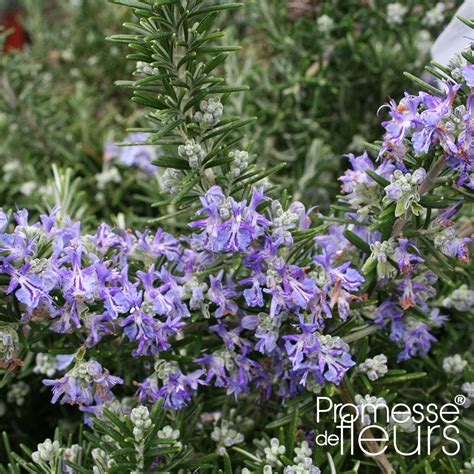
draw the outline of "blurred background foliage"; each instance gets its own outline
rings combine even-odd
[[[287,161],[288,167],[276,178],[298,199],[325,209],[339,188],[336,178],[344,164],[343,153],[362,151],[365,142],[380,136],[381,130],[377,109],[390,97],[398,99],[406,88],[415,89],[403,75],[404,70],[420,76],[428,59],[431,43],[451,18],[459,2],[356,0],[248,0],[240,13],[223,17],[222,28],[232,29],[227,41],[237,40],[243,46],[240,54],[227,60],[225,73],[230,82],[249,84],[250,92],[234,96],[232,106],[237,115],[258,117],[249,134],[252,138],[252,154],[264,167]],[[132,68],[123,59],[126,45],[108,43],[105,38],[119,31],[127,13],[101,0],[2,0],[3,11],[17,9],[22,13],[18,17],[28,38],[22,50],[12,49],[0,58],[0,132],[4,138],[0,144],[1,193],[4,206],[25,206],[34,201],[40,211],[58,203],[75,218],[97,218],[126,225],[147,221],[159,213],[148,205],[155,201],[158,191],[159,171],[154,176],[113,158],[108,151],[111,143],[125,141],[127,127],[139,125],[142,120],[141,112],[133,112],[127,92],[113,85],[116,80],[130,77]]]
[[[244,95],[236,105],[244,114],[260,118],[254,125],[252,137],[255,141],[254,151],[262,159],[271,163],[283,161],[290,164],[280,177],[298,199],[325,207],[338,188],[336,177],[344,163],[340,156],[349,152],[357,153],[363,150],[365,142],[371,142],[381,135],[380,118],[377,113],[378,108],[390,98],[399,99],[405,90],[416,91],[416,87],[402,74],[407,71],[420,76],[430,57],[430,47],[442,29],[450,20],[461,2],[406,1],[398,2],[375,0],[256,0],[246,3],[247,7],[241,14],[241,21],[234,30],[243,46],[241,58],[233,63],[234,75],[241,75],[239,81],[250,85],[250,91]]]

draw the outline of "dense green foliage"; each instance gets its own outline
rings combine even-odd
[[[344,339],[357,366],[337,383],[316,384],[295,397],[281,400],[276,392],[267,401],[259,388],[232,397],[222,387],[202,386],[187,407],[173,411],[160,399],[154,403],[138,402],[135,390],[150,373],[157,377],[167,364],[176,363],[187,375],[195,368],[196,358],[224,345],[208,326],[218,321],[213,300],[193,310],[185,328],[172,340],[172,350],[135,357],[135,342],[118,332],[105,333],[102,343],[88,345],[81,330],[49,332],[49,321],[39,309],[26,317],[25,303],[5,289],[9,278],[0,272],[2,338],[0,356],[9,344],[19,350],[11,364],[0,369],[0,431],[4,431],[0,473],[210,472],[225,473],[318,472],[289,468],[307,458],[324,473],[400,472],[405,474],[470,472],[474,424],[466,406],[459,424],[460,455],[444,456],[442,440],[422,434],[422,453],[414,458],[393,454],[373,458],[338,448],[308,447],[316,435],[335,428],[331,416],[315,422],[315,405],[318,394],[341,403],[356,402],[363,393],[390,403],[451,403],[474,378],[472,363],[472,305],[466,296],[472,285],[472,268],[465,258],[443,254],[435,240],[441,232],[439,210],[459,202],[454,224],[462,238],[472,234],[472,193],[444,163],[443,149],[434,147],[421,156],[403,156],[410,173],[424,166],[429,174],[403,211],[384,194],[390,181],[369,169],[371,201],[365,207],[339,192],[337,177],[346,166],[340,155],[368,148],[375,161],[383,144],[377,108],[390,97],[401,98],[404,90],[423,89],[442,96],[431,84],[402,75],[405,69],[420,76],[428,58],[427,45],[453,14],[454,2],[437,24],[423,26],[431,2],[407,2],[401,23],[388,21],[387,2],[335,1],[250,1],[245,4],[196,0],[110,0],[118,6],[92,0],[68,1],[51,11],[33,0],[25,0],[25,20],[32,42],[25,50],[1,56],[0,130],[5,138],[0,145],[2,209],[28,208],[32,217],[60,205],[59,215],[79,219],[86,230],[71,247],[84,245],[84,254],[97,252],[94,230],[101,221],[118,225],[115,236],[119,241],[101,254],[105,268],[123,276],[155,266],[177,272],[182,255],[168,263],[164,256],[122,250],[121,244],[139,247],[130,228],[162,227],[195,254],[188,224],[203,206],[203,196],[217,187],[239,203],[251,197],[253,185],[263,185],[270,199],[253,209],[275,221],[297,200],[326,211],[307,211],[313,222],[307,227],[289,227],[290,246],[283,246],[278,257],[310,274],[320,271],[312,259],[316,239],[328,237],[332,223],[337,223],[347,245],[336,258],[337,264],[351,263],[366,279],[357,294],[350,295],[350,318],[342,317],[342,308],[328,318],[325,334]],[[380,303],[393,296],[410,272],[410,257],[422,256],[417,284],[432,270],[439,277],[427,307],[406,304],[409,321],[429,326],[438,339],[427,356],[402,359],[393,333],[373,323]],[[57,355],[73,354],[78,368],[90,357],[125,380],[99,409],[83,406],[89,427],[76,406],[50,404],[51,392],[40,380],[54,377]],[[247,313],[257,312],[239,293],[244,287],[243,278],[249,276],[248,253],[217,251],[191,278],[206,287],[221,270],[237,282],[234,298]],[[392,253],[381,266],[370,243],[359,236],[365,228],[379,233],[384,243],[403,236],[414,240],[405,275]],[[54,239],[20,224],[13,235],[33,235],[39,249],[33,263],[26,256],[25,267],[55,260]],[[365,360],[380,353],[389,361],[382,376],[372,377],[361,369]],[[433,67],[434,75],[449,81],[459,80],[453,68]],[[415,447],[418,434],[407,430],[401,442],[404,452]],[[450,317],[443,329],[427,311],[442,308]],[[462,107],[471,91],[463,82],[454,106]],[[462,370],[446,370],[446,359],[458,353]],[[55,287],[51,297],[67,306],[60,289]],[[119,160],[120,150],[130,150],[134,160]],[[227,348],[241,339],[238,331],[226,342]],[[232,331],[241,324],[229,309]],[[273,360],[255,356],[269,371]],[[468,63],[474,63],[472,50],[463,54]],[[59,223],[61,239],[70,222]],[[229,25],[233,42],[220,31]],[[90,307],[99,313],[100,297]],[[111,144],[133,141],[122,148]],[[460,302],[452,295],[463,290]],[[95,255],[87,264],[96,265]],[[147,171],[151,162],[156,172]]]

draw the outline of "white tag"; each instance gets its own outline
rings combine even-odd
[[[466,0],[458,10],[451,21],[437,39],[431,49],[431,54],[433,60],[444,65],[448,64],[454,54],[460,52],[474,41],[474,31],[457,18],[459,16],[469,19],[474,18],[474,0]]]

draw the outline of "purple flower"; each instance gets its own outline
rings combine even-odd
[[[279,334],[282,323],[287,317],[286,313],[282,313],[272,318],[267,313],[259,313],[257,327],[256,326],[255,337],[259,340],[255,346],[256,350],[264,354],[271,355],[275,352],[279,338]]]
[[[249,280],[252,281],[252,287],[248,288],[243,291],[243,295],[245,299],[248,306],[253,307],[261,307],[264,305],[263,294],[261,287],[261,283],[257,277],[255,277]]]
[[[0,269],[8,274],[12,267],[4,264],[11,262],[19,262],[35,252],[37,244],[36,239],[29,239],[16,229],[13,234],[0,234]]]
[[[255,376],[258,369],[258,364],[244,355],[231,350],[222,350],[211,355],[206,353],[200,358],[196,359],[194,362],[201,364],[206,368],[206,384],[212,383],[213,379],[216,387],[226,388],[227,395],[233,395],[237,398],[240,394],[249,392],[251,382]]]
[[[418,113],[418,107],[423,99],[419,96],[415,96],[405,93],[405,97],[397,104],[392,99],[388,105],[390,109],[390,114],[392,120],[383,122],[382,124],[386,131],[384,138],[385,141],[391,144],[400,145],[406,137],[410,131],[420,123],[420,119]]]
[[[135,166],[137,167],[146,173],[153,174],[157,168],[151,162],[164,153],[157,147],[153,145],[144,145],[143,143],[148,141],[148,135],[143,133],[132,133],[127,136],[126,139],[131,144],[120,148],[119,158],[121,163],[127,166]]]
[[[124,261],[124,258],[130,254],[135,245],[135,237],[130,234],[132,233],[121,230],[113,231],[107,224],[103,223],[98,226],[96,234],[90,237],[100,255],[105,255],[108,253],[113,253],[112,257],[114,261]]]
[[[323,296],[329,298],[329,307],[332,308],[337,305],[339,315],[344,321],[349,313],[349,303],[356,297],[351,293],[358,290],[364,281],[364,279],[358,271],[350,267],[350,261],[334,268],[328,253],[314,257],[315,263],[321,267],[322,274],[316,277],[322,283],[321,299]]]
[[[457,182],[458,186],[466,185],[469,188],[474,188],[474,128],[473,124],[474,114],[474,93],[469,93],[466,108],[460,106],[455,109],[454,118],[449,125],[451,128],[463,130],[459,134],[456,142],[457,148],[457,153],[450,153],[447,157],[447,162],[448,166],[456,171],[459,175]]]
[[[375,316],[375,322],[384,328],[388,324],[395,322],[399,320],[403,317],[404,313],[397,304],[396,302],[390,299],[387,299],[380,304],[376,311]]]
[[[372,171],[382,177],[387,178],[392,174],[395,168],[393,164],[387,161],[383,161],[377,169],[365,151],[362,155],[356,157],[352,154],[347,155],[352,169],[348,169],[339,179],[342,184],[341,189],[351,206],[357,209],[359,214],[364,214],[366,207],[373,204],[374,196],[377,196],[378,185],[369,175],[366,171]],[[360,216],[357,215],[355,217],[357,221]]]
[[[113,398],[111,390],[115,385],[124,383],[122,379],[116,376],[113,376],[96,361],[92,359],[86,362],[84,361],[77,362],[75,366],[61,378],[55,380],[47,379],[43,380],[43,384],[52,387],[53,394],[52,403],[56,403],[59,400],[61,404],[66,403],[84,405],[100,404]]]
[[[116,328],[115,324],[111,321],[109,316],[107,313],[99,314],[92,313],[90,314],[86,314],[84,318],[84,324],[87,331],[87,337],[84,343],[84,347],[90,348],[98,344],[102,339],[106,335],[113,334],[116,332]]]
[[[312,308],[316,302],[316,298],[318,294],[318,289],[313,279],[308,277],[305,270],[295,265],[286,265],[283,259],[277,258],[272,264],[272,266],[267,270],[266,283],[267,288],[263,291],[271,295],[270,316],[273,317],[281,312],[282,310],[295,311]]]
[[[31,263],[25,263],[18,271],[12,267],[6,267],[6,272],[10,274],[10,282],[7,291],[7,295],[15,291],[15,296],[19,302],[25,305],[28,313],[30,314],[41,305],[44,305],[51,309],[53,308],[53,301],[49,293],[57,284],[59,279],[55,273],[47,270],[41,277],[33,272]]]
[[[309,375],[311,375],[319,384],[323,384],[325,379],[338,385],[341,381],[345,374],[355,363],[352,359],[349,353],[349,347],[343,340],[338,337],[332,337],[328,335],[322,335],[315,331],[314,325],[300,325],[302,333],[283,337],[286,341],[285,346],[289,359],[292,364],[292,369],[300,378],[299,382],[304,386]]]
[[[387,300],[377,309],[375,321],[382,326],[389,324],[391,325],[391,331],[390,336],[391,340],[398,342],[404,349],[398,354],[398,361],[405,360],[415,356],[423,356],[427,354],[431,347],[432,342],[436,341],[435,337],[431,335],[429,326],[411,317],[405,317],[404,313],[394,301]]]
[[[463,199],[462,199],[451,206],[445,209],[441,210],[436,220],[437,223],[443,227],[450,227],[455,223],[450,219],[460,210],[464,203]]]
[[[144,233],[136,232],[139,239],[138,246],[145,251],[148,255],[155,256],[159,256],[164,255],[168,261],[175,261],[180,258],[181,252],[180,246],[178,240],[174,238],[171,234],[164,232],[161,228],[156,231],[154,238],[152,238],[146,230]]]
[[[424,93],[420,93],[425,110],[420,115],[421,125],[417,131],[412,135],[412,143],[416,155],[426,154],[432,145],[440,144],[446,153],[456,153],[457,149],[453,137],[441,121],[450,115],[453,103],[456,96],[456,91],[460,85],[453,86],[446,82],[447,92],[446,97],[440,98]]]
[[[218,227],[218,231],[214,245],[214,251],[221,252],[239,252],[247,249],[257,234],[257,230],[245,221],[242,215],[247,204],[244,202],[238,204],[230,197],[230,209],[231,217]]]
[[[374,165],[366,152],[361,155],[356,157],[354,154],[347,154],[352,169],[348,169],[342,176],[338,178],[342,184],[341,189],[344,194],[348,194],[349,196],[355,191],[357,187],[363,184],[365,185],[372,181],[370,177],[366,172],[366,170],[374,171]]]
[[[210,276],[210,288],[208,292],[208,298],[217,305],[217,309],[215,312],[215,317],[220,318],[227,315],[235,315],[238,311],[238,306],[231,298],[238,295],[237,294],[229,277],[225,285],[222,282],[224,276],[224,272],[222,269],[217,276]]]
[[[177,363],[171,362],[158,361],[155,367],[155,373],[139,385],[138,396],[141,402],[150,401],[154,402],[159,398],[163,398],[163,405],[168,408],[180,409],[186,406],[191,399],[192,395],[197,391],[199,385],[205,384],[201,379],[204,372],[203,370],[197,370],[187,375],[182,373]]]
[[[270,223],[265,217],[256,211],[257,207],[265,198],[261,192],[254,189],[250,203],[247,206],[247,201],[237,202],[231,197],[227,199],[219,187],[214,185],[201,200],[203,207],[197,214],[208,214],[205,218],[190,223],[189,227],[202,229],[201,234],[193,234],[192,245],[214,252],[242,252],[248,249],[251,243],[263,234],[264,230]]]
[[[2,208],[0,208],[0,233],[3,233],[6,229],[8,225],[9,221],[9,220],[6,214],[4,213]]]
[[[412,357],[419,356],[423,357],[429,352],[432,343],[436,341],[436,339],[430,332],[430,328],[424,323],[409,319],[404,327],[403,333],[401,337],[401,341],[403,345],[403,350],[398,356],[397,361],[401,361],[406,360]]]
[[[223,341],[226,348],[231,350],[235,350],[239,349],[242,353],[246,354],[252,348],[252,344],[246,339],[239,336],[243,329],[243,326],[238,326],[230,330],[220,319],[218,323],[209,327],[209,331],[218,334]]]
[[[394,258],[397,263],[400,270],[405,276],[413,272],[413,270],[416,264],[424,262],[423,258],[413,253],[410,253],[410,248],[418,253],[418,249],[414,246],[414,242],[402,237],[398,241],[398,246],[394,250]]]
[[[167,283],[155,288],[154,284],[159,274],[154,269],[153,265],[147,273],[139,272],[138,275],[143,284],[144,290],[138,290],[139,283],[130,284],[124,271],[123,275],[124,299],[129,308],[129,315],[121,321],[120,326],[124,327],[124,334],[132,341],[138,342],[137,348],[131,353],[135,356],[144,355],[152,355],[160,351],[167,350],[170,346],[168,339],[178,333],[183,324],[182,318],[189,315],[187,308],[181,301],[174,288],[170,287]],[[154,315],[167,316],[164,321],[156,319]]]
[[[438,308],[433,308],[429,317],[429,318],[432,324],[436,327],[442,327],[449,318],[447,316],[443,315],[440,314],[440,309]]]
[[[433,146],[440,145],[447,155],[456,154],[458,150],[452,130],[454,128],[450,122],[451,112],[457,89],[461,86],[445,83],[446,95],[441,98],[422,92],[417,96],[405,95],[398,105],[391,100],[389,107],[392,119],[382,123],[386,130],[383,145],[379,155],[388,158],[394,157],[402,170],[406,171],[403,159],[407,149],[408,140],[410,140],[416,155],[426,154]]]
[[[469,64],[461,69],[462,74],[466,82],[469,87],[474,87],[474,66],[473,64]]]
[[[469,256],[469,246],[472,245],[473,241],[470,237],[459,238],[458,239],[455,226],[451,226],[446,228],[435,236],[434,241],[435,246],[440,249],[443,254],[449,257],[456,258],[461,262],[468,263],[470,259]]]
[[[329,227],[326,235],[317,235],[315,238],[315,244],[321,251],[323,255],[330,259],[335,259],[341,256],[351,245],[349,241],[344,237],[343,233],[345,229],[342,225],[334,224]]]
[[[226,387],[228,383],[228,377],[226,367],[226,360],[232,357],[225,351],[221,353],[205,354],[201,357],[193,361],[206,367],[206,384],[209,384],[213,379],[215,387]],[[228,360],[227,363],[227,367],[233,368],[234,364],[232,360]]]

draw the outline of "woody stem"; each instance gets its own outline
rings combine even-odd
[[[369,451],[373,453],[370,457],[374,459],[383,474],[393,474],[395,471],[390,462],[383,452],[381,454],[381,449],[378,443],[374,439],[374,437],[370,429],[364,428],[364,443]],[[344,380],[339,387],[341,399],[346,403],[353,405],[355,404],[346,386]],[[359,433],[364,426],[357,420],[356,423],[356,428]]]

